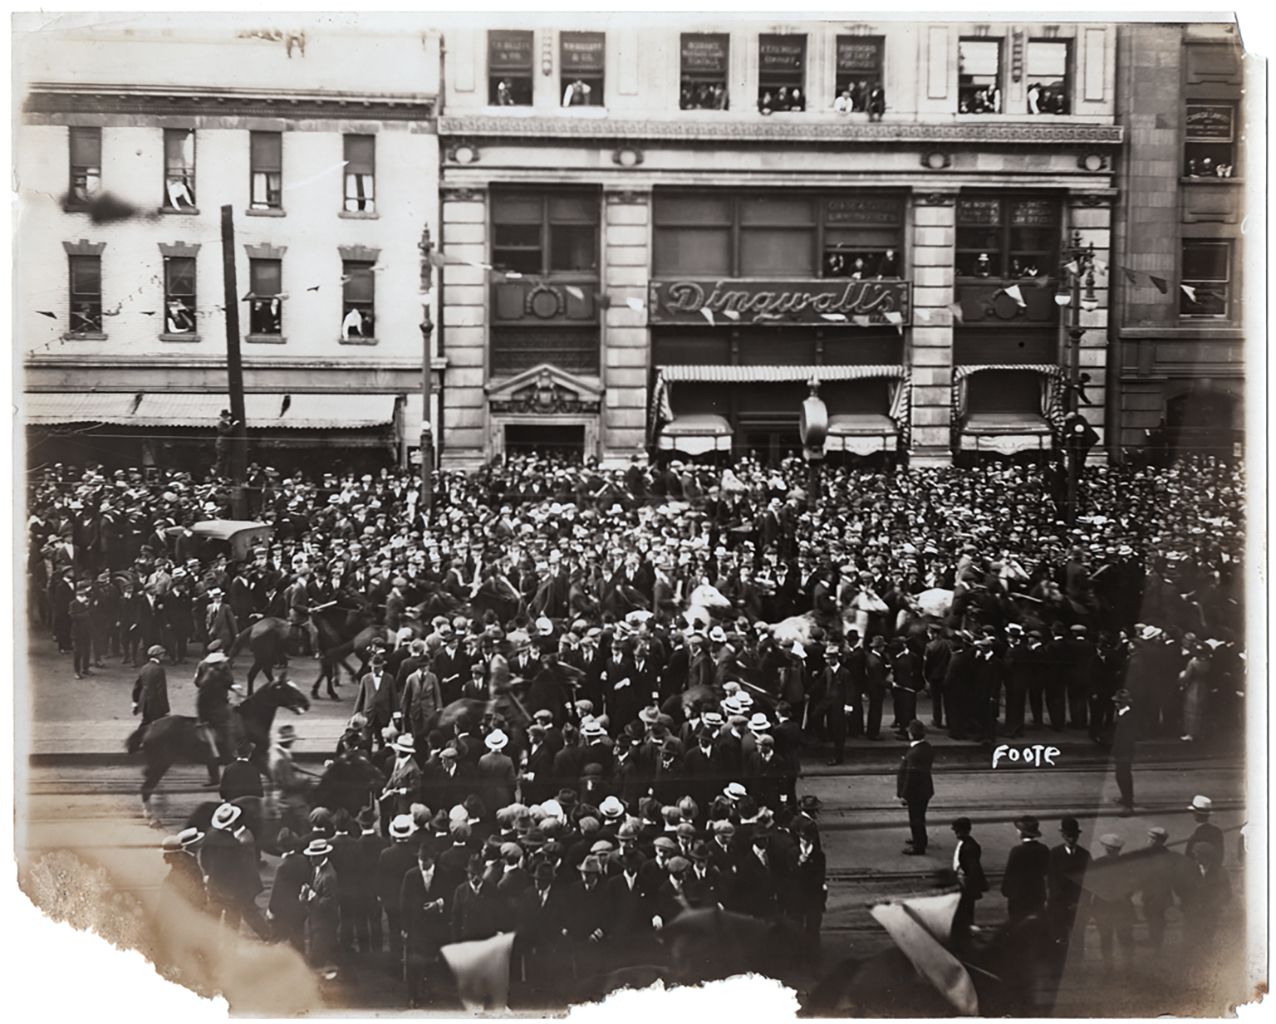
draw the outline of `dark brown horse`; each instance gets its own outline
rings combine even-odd
[[[144,807],[149,817],[149,801],[160,781],[171,766],[179,761],[207,765],[211,784],[217,782],[219,775],[216,753],[192,716],[167,715],[135,730],[125,743],[129,753],[144,753],[146,763],[141,793]],[[286,679],[278,679],[269,683],[236,707],[232,716],[232,732],[236,742],[244,737],[254,743],[253,761],[264,770],[276,711],[281,707],[301,713],[309,709],[310,703],[306,695]]]

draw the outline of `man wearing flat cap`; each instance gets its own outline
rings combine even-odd
[[[1091,913],[1099,934],[1104,974],[1109,975],[1115,965],[1117,943],[1128,956],[1133,954],[1133,929],[1135,914],[1130,894],[1108,900],[1094,896],[1091,903]],[[1120,858],[1125,841],[1121,834],[1109,833],[1101,836],[1099,841],[1105,853],[1093,861],[1096,867],[1109,866]]]
[[[132,694],[132,713],[141,715],[141,725],[146,726],[156,720],[169,714],[170,710],[165,669],[161,663],[166,653],[162,646],[154,645],[147,650],[148,661],[142,666],[136,679]]]

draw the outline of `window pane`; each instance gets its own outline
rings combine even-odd
[[[495,196],[492,200],[493,220],[494,224],[540,224],[542,220],[543,204],[540,198],[513,196]]]
[[[542,273],[541,249],[538,247],[534,249],[509,249],[493,248],[493,263],[497,268],[526,275],[534,275]]]
[[[178,168],[194,168],[194,131],[183,129],[174,130],[169,129],[164,132],[166,166],[171,169]]]
[[[772,225],[776,226],[805,225],[814,223],[813,204],[810,200],[758,197],[744,199],[741,203],[741,223],[745,225]]]
[[[344,140],[344,158],[346,162],[346,173],[351,174],[374,174],[375,146],[375,136],[367,135],[345,135]]]
[[[1230,246],[1225,242],[1183,242],[1183,279],[1187,281],[1198,280],[1226,281],[1228,277],[1229,252]]]
[[[959,71],[961,75],[983,78],[995,77],[998,73],[1000,47],[998,41],[961,40],[959,44]]]
[[[184,257],[171,257],[165,260],[168,284],[166,289],[170,295],[193,295],[195,290],[195,259]]]
[[[740,272],[742,276],[815,276],[813,230],[754,229],[740,231]]]
[[[101,129],[95,128],[72,127],[70,131],[70,158],[72,166],[81,167],[100,167],[101,153]]]
[[[570,222],[590,224],[595,224],[598,220],[597,202],[578,197],[571,197],[551,196],[549,200],[549,217],[551,222]]]
[[[540,249],[541,243],[541,224],[537,222],[532,224],[494,224],[494,245],[498,248],[507,248],[511,247]]]
[[[253,295],[258,296],[269,296],[276,295],[280,292],[281,272],[281,261],[259,259],[251,261],[250,272]]]
[[[101,290],[100,269],[100,258],[95,256],[76,256],[70,258],[71,282],[71,289],[74,294],[99,295]]]
[[[657,224],[681,225],[686,224],[719,224],[728,225],[733,223],[729,200],[704,196],[658,196],[655,201],[655,220]]]
[[[344,287],[344,294],[347,301],[358,302],[370,302],[373,297],[373,284],[374,276],[370,265],[366,263],[346,262],[343,266],[346,281]]]
[[[270,132],[251,132],[251,166],[254,171],[281,171],[282,133]]]
[[[489,70],[492,75],[515,72],[520,73],[528,73],[532,70],[533,60],[533,33],[529,30],[493,30],[488,33],[489,50],[488,54]]]
[[[729,229],[711,228],[662,228],[656,232],[654,250],[654,273],[658,275],[685,275],[728,276],[731,272],[730,246],[731,236]]]
[[[562,225],[554,224],[550,229],[551,262],[550,269],[560,271],[579,271],[596,269],[596,228],[592,225]]]
[[[1052,77],[1062,80],[1067,72],[1068,47],[1066,43],[1055,42],[1029,41],[1027,53],[1027,74],[1036,77]]]

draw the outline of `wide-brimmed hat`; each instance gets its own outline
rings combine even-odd
[[[1015,827],[1019,830],[1022,835],[1035,838],[1040,837],[1041,833],[1038,820],[1035,816],[1029,815],[1022,815],[1014,821]]]
[[[599,722],[595,718],[591,718],[583,722],[581,726],[580,732],[582,736],[591,737],[599,737],[605,735],[605,731]]]
[[[496,752],[502,750],[509,742],[508,736],[500,729],[495,729],[485,737],[485,743],[489,750]]]
[[[311,841],[304,852],[306,856],[324,856],[330,853],[334,847],[324,838],[316,838]]]
[[[279,727],[277,736],[280,743],[285,744],[290,743],[295,741],[297,737],[295,727],[290,724],[284,724]]]
[[[1188,810],[1195,812],[1206,814],[1212,813],[1212,800],[1206,796],[1200,795],[1195,795],[1188,806]]]
[[[745,786],[738,782],[730,782],[724,789],[724,795],[733,801],[741,799],[747,795],[747,790]]]
[[[215,810],[211,823],[214,828],[227,829],[237,821],[242,813],[242,808],[230,803],[224,803]]]
[[[762,712],[755,712],[751,717],[748,723],[749,730],[756,733],[768,730],[772,727],[766,715]]]
[[[599,806],[599,810],[605,819],[616,819],[624,816],[625,812],[624,805],[616,796],[612,795],[605,798]]]
[[[416,750],[414,737],[411,733],[406,733],[401,735],[393,742],[388,745],[401,754],[415,754]]]
[[[649,725],[655,724],[659,716],[659,709],[653,704],[642,709],[639,713],[639,717],[641,721]]]
[[[392,838],[406,838],[412,835],[416,830],[416,824],[414,818],[409,814],[401,814],[395,816],[392,820],[389,827],[389,833]]]
[[[601,874],[603,870],[601,859],[596,854],[588,854],[582,861],[579,867],[579,871],[583,874],[592,873]]]
[[[206,834],[193,826],[173,835],[166,836],[162,843],[161,848],[164,852],[175,852],[189,848],[200,842]]]

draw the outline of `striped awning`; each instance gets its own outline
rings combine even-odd
[[[658,442],[660,450],[675,450],[691,455],[698,455],[717,450],[730,450],[733,428],[724,417],[713,414],[694,414],[677,417],[663,426]]]
[[[893,450],[897,442],[897,425],[888,415],[875,413],[843,413],[830,416],[824,448],[825,452],[844,451],[859,455],[867,455],[878,451]]]
[[[158,393],[130,394],[35,393],[24,395],[28,424],[48,424],[91,422],[142,427],[213,427],[221,411],[230,405],[226,394]],[[355,429],[388,425],[394,422],[396,394],[306,393],[289,394],[245,394],[245,416],[249,429]]]
[[[901,365],[669,365],[659,368],[659,372],[667,382],[724,383],[757,383],[804,382],[814,378],[822,382],[847,381],[877,378],[898,378],[906,375],[906,368]]]

